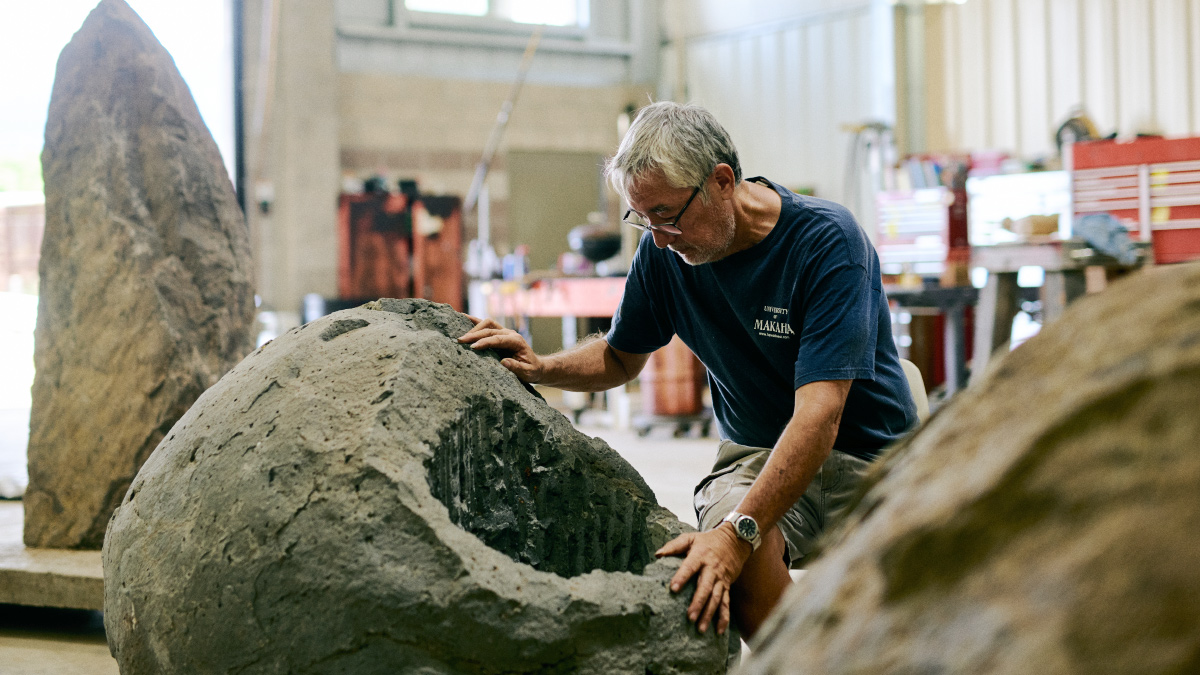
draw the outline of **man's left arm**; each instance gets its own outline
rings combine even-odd
[[[832,450],[837,435],[843,409],[852,380],[813,381],[796,389],[793,415],[769,457],[762,471],[736,510],[754,518],[764,536],[776,525],[783,515],[803,494]],[[657,553],[659,557],[686,553],[687,557],[671,581],[671,591],[677,591],[692,577],[698,575],[697,589],[688,610],[689,620],[697,622],[702,631],[716,614],[718,631],[723,632],[729,621],[729,591],[752,552],[750,544],[738,538],[731,523],[726,522],[706,532],[684,534],[663,546]]]

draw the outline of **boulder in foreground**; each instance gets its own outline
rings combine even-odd
[[[333,314],[291,331],[253,353],[199,399],[145,464],[112,521],[104,549],[106,626],[111,648],[125,675],[145,673],[717,673],[725,670],[729,637],[699,634],[685,619],[690,590],[672,596],[665,586],[680,559],[653,560],[653,551],[685,527],[661,507],[637,472],[601,441],[581,434],[488,354],[477,353],[453,340],[471,327],[469,318],[424,300],[385,300]]]
[[[883,461],[873,486],[766,627],[742,673],[798,673],[1179,674],[1200,672],[1200,371],[1200,263],[1150,269],[1073,305],[1063,318],[997,363],[979,384],[964,391]]]

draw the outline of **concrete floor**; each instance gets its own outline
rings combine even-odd
[[[110,656],[103,629],[101,613],[93,611],[35,608],[12,605],[0,605],[0,672],[15,675],[118,675],[117,662]]]
[[[107,675],[118,673],[116,663],[109,653],[104,634],[101,613],[78,610],[60,610],[0,604],[0,673],[15,675]],[[585,413],[579,429],[585,433],[604,439],[640,472],[655,493],[660,503],[689,525],[697,524],[691,505],[694,484],[709,471],[716,450],[716,438],[674,438],[670,428],[655,428],[643,439],[630,430],[616,430],[600,425],[601,416]],[[16,464],[15,453],[9,452],[1,459],[10,464]]]

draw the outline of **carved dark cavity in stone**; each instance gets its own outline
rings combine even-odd
[[[487,399],[468,402],[471,414],[455,420],[441,432],[439,450],[427,463],[431,493],[448,508],[451,520],[493,548],[539,570],[569,577],[595,570],[640,572],[654,558],[646,538],[647,517],[652,504],[595,475],[603,470],[603,463],[589,463],[561,453],[554,443],[545,440],[545,427],[527,415],[519,405],[506,401],[497,406]]]
[[[680,560],[653,561],[653,551],[685,527],[659,505],[639,475],[601,441],[584,436],[501,366],[494,354],[479,354],[451,339],[470,329],[470,321],[443,305],[415,300],[384,300],[317,320],[258,349],[199,399],[145,464],[109,526],[104,549],[106,629],[123,673],[436,672],[722,673],[732,639],[697,633],[684,614],[691,590],[672,595],[664,587]]]

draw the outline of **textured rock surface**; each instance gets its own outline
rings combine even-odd
[[[673,597],[665,586],[680,560],[652,561],[652,550],[685,527],[660,506],[638,474],[602,441],[582,435],[563,417],[526,389],[491,356],[475,353],[451,339],[469,330],[471,321],[444,306],[421,300],[387,300],[331,315],[288,333],[253,353],[199,399],[145,464],[112,521],[105,544],[105,620],[111,647],[125,673],[702,673],[723,671],[728,639],[699,633],[685,621],[690,589]]]
[[[744,673],[1200,673],[1200,365],[1200,264],[1152,269],[1072,306],[1062,319],[1006,357],[885,460],[876,482],[770,623]]]
[[[46,198],[46,225],[40,263],[40,295],[35,354],[36,367],[29,441],[29,483],[25,498],[25,542],[33,547],[100,548],[108,519],[143,461],[194,400],[253,348],[253,296],[248,235],[231,184],[216,147],[170,57],[132,10],[120,0],[103,0],[60,55],[48,118],[43,164]]]

